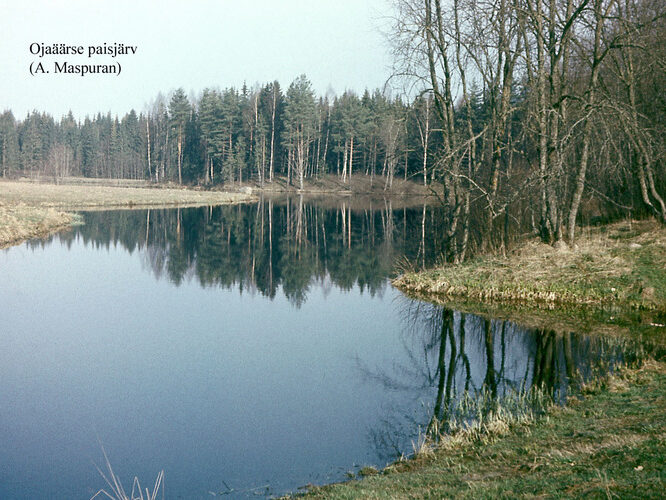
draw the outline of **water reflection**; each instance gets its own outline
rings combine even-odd
[[[482,394],[491,405],[512,392],[539,385],[559,400],[594,372],[611,368],[631,354],[631,347],[608,339],[522,328],[510,322],[489,319],[407,299],[386,283],[400,260],[430,265],[439,253],[439,214],[435,208],[421,205],[411,208],[386,201],[360,206],[344,201],[322,204],[296,197],[280,201],[267,199],[251,205],[208,208],[84,213],[85,225],[51,239],[0,252],[0,377],[0,439],[6,451],[0,455],[0,498],[53,498],[53,490],[70,499],[91,496],[103,485],[89,458],[99,456],[97,437],[103,442],[117,471],[124,479],[138,475],[144,482],[164,468],[169,498],[210,498],[210,491],[227,498],[262,492],[265,485],[278,495],[305,484],[340,481],[355,464],[381,466],[410,450],[419,430],[449,425],[460,400]]]
[[[305,303],[311,284],[324,282],[328,278],[338,289],[349,290],[356,285],[372,295],[382,291],[386,285],[386,278],[395,273],[395,263],[401,261],[432,265],[440,253],[439,240],[441,210],[422,202],[418,206],[395,208],[391,200],[369,201],[360,205],[344,200],[325,206],[298,196],[279,200],[263,198],[255,204],[195,208],[83,213],[84,224],[72,232],[57,237],[66,241],[79,237],[95,246],[121,245],[131,252],[138,250],[143,252],[146,266],[159,278],[165,277],[177,285],[194,276],[202,286],[239,287],[241,292],[245,290],[273,298],[280,287],[293,305],[299,306]]]
[[[545,329],[528,329],[509,321],[490,319],[418,301],[404,300],[402,304],[405,327],[402,331],[403,355],[400,362],[390,359],[372,368],[357,359],[358,369],[366,380],[394,396],[385,409],[386,413],[380,425],[369,429],[370,440],[380,456],[387,460],[394,459],[410,451],[420,432],[445,432],[465,421],[496,411],[500,402],[515,401],[516,409],[521,404],[532,404],[531,394],[535,388],[549,399],[563,403],[569,395],[579,393],[582,384],[590,378],[614,370],[619,363],[634,362],[643,356],[643,347],[638,343],[601,336],[587,336],[572,332],[560,333]],[[466,415],[459,403],[463,401],[484,401],[482,406],[475,405]]]

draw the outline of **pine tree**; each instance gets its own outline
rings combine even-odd
[[[283,140],[289,155],[288,164],[289,171],[293,170],[294,176],[298,177],[300,189],[303,189],[305,172],[308,165],[309,149],[314,139],[316,119],[314,93],[308,79],[302,74],[290,86],[288,90],[285,108],[285,129],[283,135]]]
[[[177,156],[178,178],[179,184],[182,184],[183,139],[184,141],[185,128],[191,112],[191,107],[183,89],[179,88],[173,93],[169,106],[170,123],[172,128],[176,134],[177,138]]]
[[[19,147],[16,121],[11,111],[6,111],[0,115],[0,176],[5,177],[10,176],[19,169]]]

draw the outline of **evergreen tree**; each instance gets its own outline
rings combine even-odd
[[[314,93],[308,79],[302,74],[290,86],[287,92],[285,108],[285,129],[283,135],[283,142],[288,152],[288,177],[291,181],[291,171],[298,180],[300,189],[303,189],[304,177],[308,165],[309,149],[314,139],[316,119]]]
[[[183,140],[184,141],[185,128],[191,112],[191,107],[183,89],[179,87],[173,94],[169,104],[170,124],[177,137],[177,162],[178,182],[182,185]]]
[[[16,121],[11,111],[6,111],[0,115],[0,176],[7,177],[12,175],[18,170],[19,156],[19,146]]]

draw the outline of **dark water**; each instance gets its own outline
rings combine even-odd
[[[428,238],[440,231],[434,208],[394,209],[388,202],[356,209],[340,204],[326,207],[297,200],[231,207],[91,213],[83,214],[85,225],[46,241],[31,242],[0,253],[0,498],[89,498],[105,485],[94,464],[103,465],[102,446],[128,491],[135,475],[148,487],[164,469],[166,498],[207,498],[234,490],[227,498],[294,492],[301,485],[336,481],[366,465],[382,466],[402,453],[409,454],[420,430],[464,393],[486,390],[496,396],[537,383],[563,395],[574,382],[623,358],[618,346],[579,335],[529,330],[508,322],[489,320],[406,299],[387,282],[399,262],[432,263],[441,250]]]

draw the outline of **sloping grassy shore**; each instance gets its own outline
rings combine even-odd
[[[495,256],[480,257],[458,266],[448,266],[417,273],[407,273],[395,279],[392,284],[403,291],[431,294],[449,299],[467,299],[532,304],[536,303],[564,305],[608,305],[666,311],[666,228],[653,221],[628,221],[584,230],[573,249],[557,249],[533,239],[524,243],[506,258]]]
[[[573,399],[568,406],[552,408],[548,415],[536,422],[516,423],[504,427],[496,425],[490,433],[482,433],[466,439],[453,438],[434,451],[425,453],[413,460],[398,463],[381,472],[358,481],[316,488],[308,494],[309,498],[335,499],[484,498],[663,498],[666,481],[666,366],[663,362],[649,361],[641,369],[627,369],[586,389],[584,399]]]
[[[572,398],[566,407],[552,406],[545,417],[504,422],[497,419],[479,432],[449,436],[436,448],[421,447],[417,456],[359,480],[312,489],[307,497],[340,499],[467,498],[662,498],[666,480],[666,362],[659,348],[657,360],[651,359],[638,369],[625,368],[615,375],[587,386],[581,399]],[[634,339],[648,339],[662,346],[666,341],[664,318],[666,307],[666,229],[652,221],[629,221],[585,230],[574,249],[557,250],[531,239],[506,257],[483,256],[461,266],[448,266],[419,273],[406,273],[393,283],[408,295],[440,303],[452,308],[513,320],[527,326],[597,334],[628,335]]]
[[[24,204],[5,204],[0,201],[0,249],[19,243],[28,239],[42,237],[54,232],[71,226],[74,220],[74,215],[58,211],[52,208],[45,208],[29,206]]]
[[[136,208],[160,206],[191,206],[239,203],[253,198],[248,194],[173,188],[132,187],[98,184],[55,184],[9,181],[0,181],[0,249],[18,243],[27,239],[41,237],[68,227],[75,221],[76,217],[64,210],[94,210],[118,208]]]

